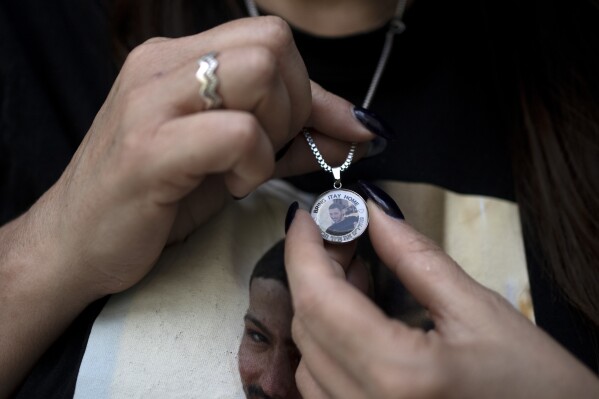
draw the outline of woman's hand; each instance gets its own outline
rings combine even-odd
[[[353,117],[351,104],[311,83],[286,23],[274,16],[233,21],[197,35],[178,39],[153,39],[136,48],[129,56],[87,135],[60,179],[28,212],[0,230],[0,293],[0,326],[0,363],[1,397],[8,392],[41,353],[86,305],[99,297],[124,290],[136,283],[150,270],[166,244],[183,238],[221,207],[227,197],[243,197],[274,175],[283,176],[316,170],[318,166],[305,143],[295,142],[275,166],[275,153],[294,139],[304,125],[313,126],[322,151],[332,163],[344,160],[351,141],[366,142],[375,137]],[[224,101],[221,109],[207,110],[195,76],[199,57],[216,50],[219,64],[216,74],[220,82],[217,91]]]
[[[548,336],[519,313],[503,298],[474,281],[441,249],[402,220],[388,215],[400,216],[393,201],[381,191],[371,187],[368,205],[370,216],[369,232],[376,252],[428,311],[435,323],[435,329],[429,332],[411,328],[396,320],[389,319],[357,289],[347,282],[343,270],[351,256],[339,254],[345,250],[338,246],[325,248],[317,228],[306,212],[298,211],[288,231],[286,242],[286,263],[295,312],[292,331],[294,339],[302,354],[302,361],[296,373],[297,382],[303,396],[309,398],[527,398],[599,397],[599,383],[595,376]]]
[[[135,49],[127,59],[106,101],[79,149],[61,179],[43,199],[41,211],[52,216],[51,233],[61,241],[49,240],[50,245],[61,247],[66,257],[60,261],[68,274],[75,276],[99,295],[121,291],[131,286],[147,273],[167,242],[182,239],[217,210],[226,198],[244,196],[275,174],[275,153],[296,137],[304,125],[314,126],[321,134],[321,143],[331,161],[345,158],[351,141],[367,141],[374,137],[351,116],[351,104],[310,83],[305,68],[286,23],[275,16],[234,21],[198,35],[179,39],[153,39]],[[223,100],[222,109],[208,111],[199,93],[199,85],[195,78],[198,56],[217,50],[219,87],[218,91]],[[278,165],[278,176],[302,173],[318,167],[304,142],[292,146]]]

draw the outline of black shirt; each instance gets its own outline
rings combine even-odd
[[[333,235],[338,236],[342,236],[347,234],[353,231],[358,222],[358,217],[354,216],[349,216],[338,222],[336,222],[327,228],[326,232]]]
[[[418,0],[406,14],[405,21],[408,28],[397,40],[385,74],[371,108],[393,126],[399,136],[381,156],[359,162],[344,175],[345,181],[383,179],[434,184],[460,193],[479,194],[514,201],[508,130],[512,119],[510,101],[513,85],[502,73],[502,65],[489,41],[495,27],[487,26],[480,5],[473,1]],[[106,10],[102,1],[61,0],[46,2],[8,0],[0,3],[0,221],[4,223],[25,211],[62,173],[104,100],[117,73],[111,54]],[[295,38],[313,81],[359,105],[365,94],[383,44],[386,26],[374,31],[345,38],[321,39],[296,30]],[[69,397],[73,395],[78,369],[93,321],[104,304],[104,300],[91,305],[47,352],[21,387],[17,397]],[[537,323],[597,373],[597,346],[598,330],[569,306],[544,276],[534,258],[528,257],[529,271]],[[318,192],[328,185],[329,177],[320,172],[289,180],[303,190]],[[533,253],[530,243],[526,243],[528,256]]]

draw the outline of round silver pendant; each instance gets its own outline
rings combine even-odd
[[[352,241],[364,233],[368,225],[368,212],[365,200],[360,195],[353,191],[344,189],[334,189],[321,194],[317,199],[311,209],[311,215],[313,219],[319,227],[323,238],[327,241],[335,243],[344,243]]]

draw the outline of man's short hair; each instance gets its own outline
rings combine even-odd
[[[334,209],[338,209],[342,212],[343,211],[345,207],[342,204],[334,202],[329,206],[329,210]]]
[[[251,275],[249,283],[250,285],[254,278],[273,279],[280,282],[288,289],[289,289],[288,281],[284,263],[284,240],[281,240],[272,247],[258,260]]]

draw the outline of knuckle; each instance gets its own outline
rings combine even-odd
[[[113,170],[119,174],[124,175],[129,175],[134,174],[140,176],[146,162],[147,148],[144,143],[139,132],[127,132],[118,141],[119,155],[116,161],[113,165]]]
[[[278,71],[277,59],[273,52],[266,47],[257,47],[248,52],[247,58],[244,62],[244,66],[245,72],[254,84],[261,86],[265,84],[270,85],[275,79],[277,77]]]
[[[146,61],[151,53],[154,51],[153,47],[154,47],[153,43],[144,42],[131,50],[128,55],[125,61],[124,68],[129,67],[129,66],[134,67]]]
[[[406,352],[400,351],[390,352],[394,355],[382,357],[381,361],[373,362],[369,356],[362,359],[363,373],[369,383],[368,387],[372,397],[389,398],[407,397],[416,398],[442,397],[447,385],[447,364],[443,362],[442,352],[439,346],[428,336],[420,331],[413,330],[398,322],[392,321],[387,327],[388,335],[384,342],[403,342],[411,349]]]
[[[435,280],[444,280],[448,278],[455,278],[459,276],[460,267],[434,242],[426,236],[418,235],[408,240],[402,248],[402,251],[399,251],[395,254],[394,265],[400,265],[406,257],[416,257],[420,260],[418,267],[426,271],[428,278]]]
[[[279,53],[288,47],[293,41],[293,35],[289,26],[283,19],[277,16],[266,16],[261,22],[261,29],[265,44],[276,53]]]
[[[147,40],[131,50],[128,55],[123,66],[123,71],[127,72],[136,73],[141,68],[148,65],[154,65],[154,61],[160,57],[163,42],[172,40],[160,37],[155,37]]]
[[[154,132],[161,128],[158,114],[154,114],[152,118],[147,117],[146,105],[146,100],[152,91],[152,87],[148,85],[145,85],[132,88],[122,95],[123,96],[119,111],[121,115],[120,128],[122,132],[121,142],[127,152],[133,154],[139,152],[140,149],[148,145],[147,137],[152,137]]]
[[[231,141],[242,153],[253,149],[259,140],[260,128],[256,118],[249,114],[243,114],[231,119],[229,123],[229,132]]]
[[[139,109],[144,107],[145,103],[144,99],[147,99],[149,94],[149,89],[148,85],[143,85],[141,86],[133,87],[126,91],[123,95],[123,114],[128,117],[134,116],[138,114]]]
[[[489,314],[494,314],[496,315],[499,311],[503,311],[507,308],[511,307],[504,297],[495,291],[483,287],[483,292],[481,302],[485,308],[489,309]]]
[[[296,300],[294,301],[295,311],[295,317],[301,320],[313,320],[318,318],[319,312],[321,308],[322,302],[322,298],[317,294],[313,292],[305,292],[298,292],[296,296]]]
[[[123,151],[128,156],[133,156],[136,154],[140,153],[140,149],[144,147],[144,143],[142,138],[144,135],[138,127],[137,129],[132,129],[126,132],[120,140]]]
[[[419,235],[412,238],[408,241],[407,248],[410,252],[415,253],[419,253],[435,255],[443,252],[441,248],[438,245],[428,238],[422,235]]]
[[[404,383],[401,371],[386,362],[366,360],[364,365],[363,374],[368,382],[366,389],[370,392],[370,396],[380,398],[387,398],[402,397],[401,394]]]

